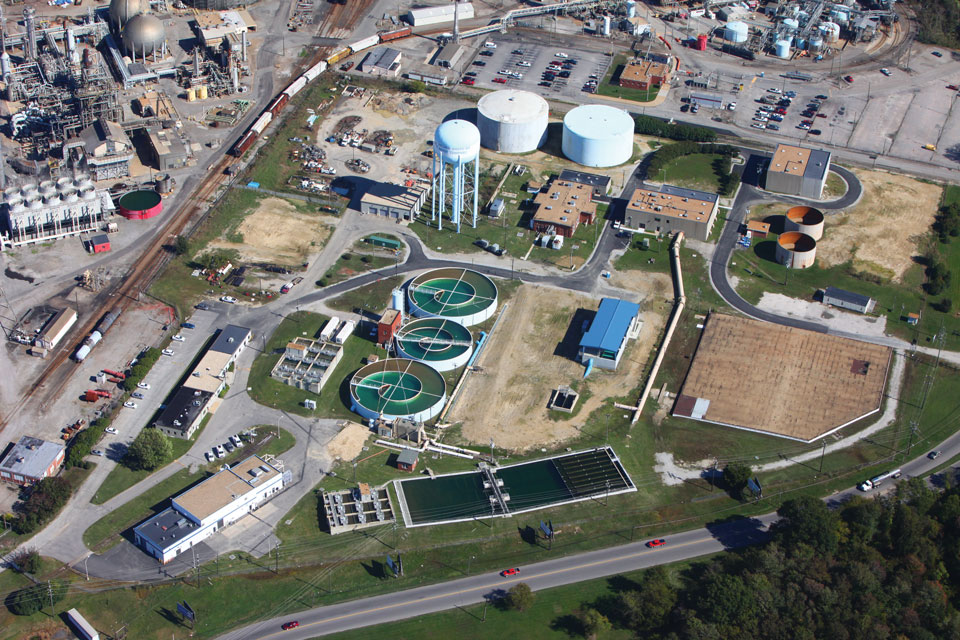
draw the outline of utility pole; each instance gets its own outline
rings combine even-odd
[[[917,426],[918,428],[918,421],[915,419],[910,422],[910,438],[908,442],[908,447],[905,454],[904,459],[908,459],[910,452],[912,448],[913,439],[914,435],[918,433]]]
[[[51,616],[55,615],[54,614],[54,609],[53,594],[52,585],[49,579],[47,582],[48,592],[50,602],[51,612]]]
[[[279,570],[279,541],[275,542],[275,573],[278,574]]]
[[[193,567],[196,574],[197,587],[199,588],[200,584],[199,570],[199,566],[197,560],[195,548],[191,547],[192,555]]]
[[[822,443],[822,451],[820,460],[819,469],[818,473],[822,473],[823,466],[823,462],[825,453],[826,444],[826,440],[825,439]]]
[[[87,562],[89,555],[88,556],[84,558],[84,565],[85,571],[86,581],[89,581],[89,573],[87,567]]]

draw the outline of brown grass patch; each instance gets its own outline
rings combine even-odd
[[[929,230],[936,214],[941,194],[941,187],[907,177],[879,171],[855,171],[863,186],[864,191],[861,201],[849,211],[827,216],[824,234],[817,247],[817,258],[825,268],[852,260],[855,268],[899,282],[912,263],[912,256],[916,255],[918,242]]]
[[[211,249],[236,249],[243,260],[254,262],[260,261],[299,264],[305,262],[310,254],[319,252],[336,224],[336,218],[300,212],[290,201],[277,197],[268,197],[261,200],[257,209],[245,217],[233,233],[242,235],[242,242],[231,242],[222,237],[209,245]]]
[[[367,428],[359,424],[352,422],[348,422],[346,426],[331,440],[327,447],[329,454],[336,459],[338,458],[345,461],[351,461],[358,457],[362,451],[363,447],[371,433]]]

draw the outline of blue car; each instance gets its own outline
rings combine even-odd
[[[190,329],[195,329],[195,325],[193,323],[185,322],[186,323],[182,323],[181,327],[183,328]]]

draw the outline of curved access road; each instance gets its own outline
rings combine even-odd
[[[721,297],[732,307],[748,316],[767,322],[824,333],[828,333],[828,327],[823,324],[774,314],[760,309],[750,304],[740,296],[729,282],[727,267],[737,243],[740,225],[744,222],[748,207],[753,204],[774,201],[789,204],[811,206],[826,212],[842,210],[858,202],[862,195],[862,186],[855,174],[845,168],[833,165],[830,169],[841,176],[846,183],[848,188],[844,195],[837,199],[825,202],[808,200],[802,198],[762,192],[753,186],[743,183],[736,197],[727,219],[711,261],[709,272],[711,284]],[[755,156],[770,157],[771,154],[750,149],[741,150]]]

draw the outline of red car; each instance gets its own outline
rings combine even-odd
[[[299,622],[297,621],[292,621],[285,623],[282,625],[282,629],[285,630],[289,630],[295,628],[299,626]]]
[[[520,570],[519,568],[509,568],[500,572],[501,577],[508,577],[513,576],[519,574]]]
[[[854,79],[852,75],[848,75],[844,77],[844,80],[849,83],[853,83],[854,81]]]
[[[506,83],[506,79],[502,77],[495,77],[497,78],[493,78],[493,82],[496,83],[504,84]]]
[[[653,539],[655,540],[648,541],[645,545],[649,548],[656,548],[665,545],[665,539]]]
[[[473,85],[475,84],[475,80],[473,78],[467,77],[468,78],[464,78],[461,80],[461,84],[468,85]]]

